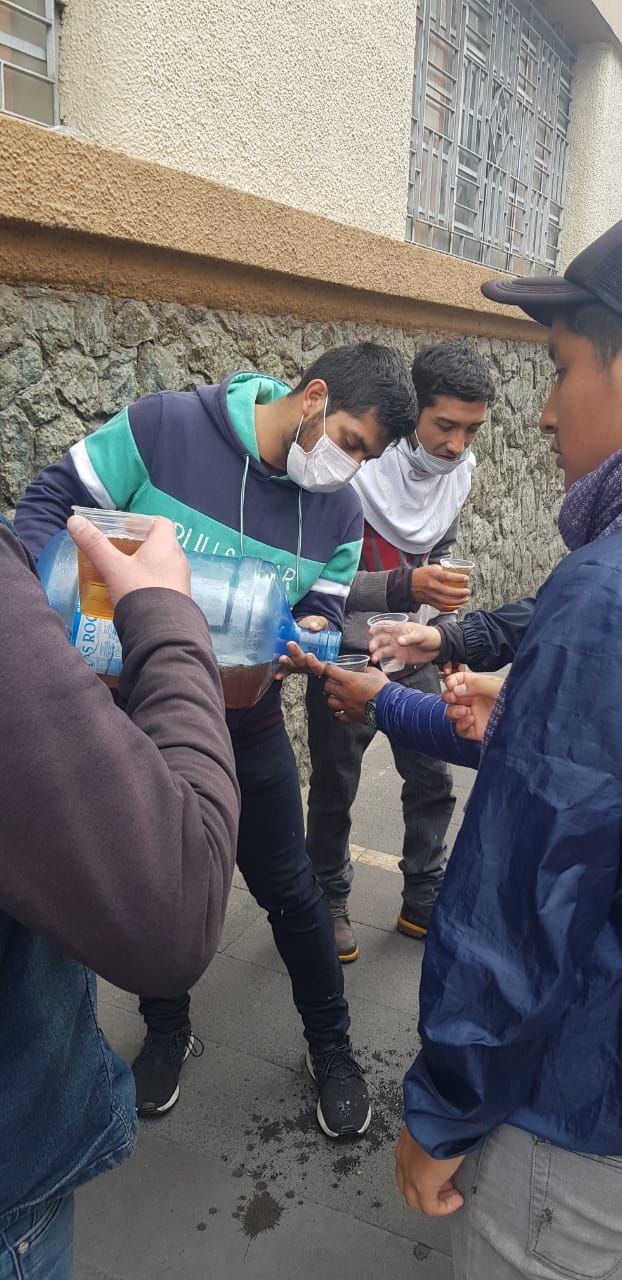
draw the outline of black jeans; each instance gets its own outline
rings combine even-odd
[[[305,850],[304,823],[298,776],[293,753],[283,721],[233,746],[242,799],[237,861],[251,893],[268,914],[276,945],[291,978],[294,1001],[303,1021],[306,1038],[314,1048],[323,1049],[344,1044],[349,1028],[349,1014],[344,994],[342,970],[336,952],[333,929],[327,903]],[[140,1010],[150,1030],[171,1032],[183,1027],[188,1017],[189,995],[173,999],[141,998]]]
[[[329,900],[343,900],[348,896],[353,876],[349,847],[351,824],[350,811],[358,789],[364,752],[376,733],[366,725],[340,725],[327,707],[320,680],[308,679],[307,702],[312,770],[308,803],[307,848],[313,866]],[[445,837],[455,804],[451,772],[447,764],[399,747],[392,747],[394,761],[403,780],[402,804],[405,829],[402,859],[399,864],[404,876],[404,905],[426,915],[433,905],[443,880],[447,857]],[[405,679],[403,683],[426,692],[440,692],[437,668],[429,663]]]

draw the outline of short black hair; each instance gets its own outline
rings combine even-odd
[[[405,363],[392,348],[365,341],[357,345],[333,348],[326,351],[305,371],[299,383],[294,389],[294,394],[303,390],[313,379],[320,378],[326,382],[328,389],[327,415],[342,410],[360,418],[366,411],[373,411],[389,443],[412,435],[418,416],[417,395]]]
[[[432,405],[437,396],[445,395],[467,402],[485,401],[489,406],[494,403],[495,391],[486,361],[464,341],[453,340],[438,343],[425,348],[416,356],[412,366],[412,376],[421,410]]]
[[[601,302],[589,302],[576,306],[564,308],[555,314],[554,319],[562,323],[565,328],[574,335],[588,339],[594,348],[599,362],[606,369],[622,350],[622,316]]]

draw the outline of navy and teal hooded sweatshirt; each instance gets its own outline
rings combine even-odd
[[[300,490],[286,475],[275,474],[259,457],[254,424],[254,404],[270,402],[291,391],[287,384],[267,376],[240,371],[215,386],[203,386],[192,392],[163,392],[145,397],[119,413],[107,425],[76,443],[61,460],[42,471],[16,506],[15,530],[32,554],[37,558],[52,535],[66,524],[73,505],[96,506],[167,516],[174,521],[182,548],[204,555],[256,556],[278,565],[294,616],[321,615],[336,629],[342,630],[345,603],[361,554],[363,519],[358,497],[349,485],[331,495]],[[257,705],[248,711],[229,713],[228,720],[232,733],[255,731],[280,717],[280,686],[274,683]]]

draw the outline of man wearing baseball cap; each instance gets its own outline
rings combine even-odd
[[[482,286],[486,297],[518,307],[550,329],[549,349],[556,377],[539,422],[566,480],[559,527],[569,552],[541,589],[506,683],[488,724],[479,774],[430,926],[421,984],[421,1052],[404,1080],[405,1124],[397,1150],[397,1180],[408,1204],[431,1215],[450,1215],[456,1280],[622,1276],[622,717],[612,682],[622,667],[622,220],[580,254],[561,277],[494,280]]]

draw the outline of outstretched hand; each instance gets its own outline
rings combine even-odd
[[[435,661],[441,648],[442,637],[439,628],[413,623],[405,623],[402,627],[385,631],[379,629],[370,636],[369,647],[372,662],[379,664],[381,660],[398,660],[402,666],[416,666]]]
[[[282,655],[279,659],[279,665],[274,679],[281,682],[288,674],[302,674],[323,678],[328,663],[319,661],[315,655],[305,653],[297,643],[290,641],[287,645],[287,655]]]
[[[371,668],[359,673],[348,671],[335,664],[326,664],[324,690],[329,708],[340,723],[365,723],[365,704],[377,694],[389,682],[388,677],[376,669]]]

